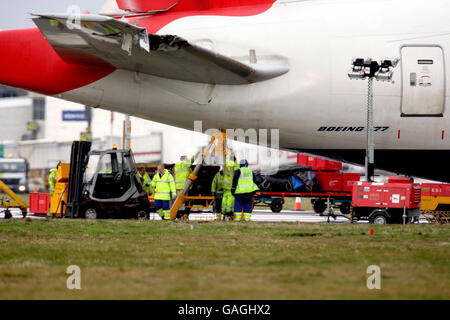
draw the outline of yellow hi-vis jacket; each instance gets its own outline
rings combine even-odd
[[[152,188],[152,182],[147,172],[145,172],[142,176],[138,171],[139,178],[143,180],[142,182],[142,186],[144,191],[148,193],[146,194],[151,194]]]
[[[166,168],[163,175],[161,177],[159,171],[157,171],[153,178],[152,183],[152,188],[155,189],[154,198],[156,200],[171,200],[171,197],[176,195],[175,183],[173,177]]]
[[[51,193],[53,193],[54,192],[57,180],[57,169],[55,168],[51,169],[50,168],[50,173],[48,178],[49,188]]]
[[[193,163],[195,159],[193,155],[191,158],[189,163],[182,161],[177,162],[174,167],[175,182],[176,190],[182,190],[188,179],[191,171],[190,168]]]
[[[254,183],[253,178],[253,174],[252,170],[247,167],[241,167],[240,170],[240,174],[236,188],[235,194],[247,194],[259,190],[258,186]]]
[[[223,189],[226,190],[231,190],[235,170],[239,170],[239,166],[236,161],[227,160],[226,164],[224,168],[223,183]]]
[[[224,175],[219,172],[214,176],[211,187],[211,192],[214,193],[216,198],[222,198],[223,196],[223,187],[224,183],[223,179]]]

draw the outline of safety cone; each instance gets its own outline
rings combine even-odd
[[[302,207],[301,197],[296,197],[295,200],[294,210],[298,211],[302,211],[303,210]]]

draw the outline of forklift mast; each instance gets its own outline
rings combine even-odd
[[[74,141],[72,145],[71,151],[70,168],[70,172],[68,188],[68,195],[65,213],[65,217],[71,218],[75,218],[79,217],[80,206],[82,199],[83,177],[86,166],[87,156],[90,150],[91,146],[91,142],[83,141]]]

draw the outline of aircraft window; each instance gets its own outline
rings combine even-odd
[[[420,59],[419,61],[418,59],[418,64],[431,64],[429,65],[433,64],[433,60],[429,59]]]

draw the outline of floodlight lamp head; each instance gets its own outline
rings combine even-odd
[[[380,69],[375,73],[375,77],[377,80],[384,81],[392,81],[393,74],[393,70],[397,65],[399,61],[399,59],[395,58],[393,59],[385,59],[381,60],[380,65]]]
[[[352,63],[353,67],[363,67],[364,65],[364,58],[356,58],[354,59],[353,59]]]
[[[390,67],[395,68],[398,64],[400,59],[396,58],[388,58],[381,60],[380,64],[381,68],[388,68]]]
[[[348,77],[351,79],[364,79],[364,66],[365,62],[364,58],[353,58],[351,64],[352,66],[348,73]]]
[[[375,76],[376,80],[383,81],[392,81],[393,74],[393,70],[388,69],[387,71],[382,71],[380,68],[380,71],[375,74]]]

